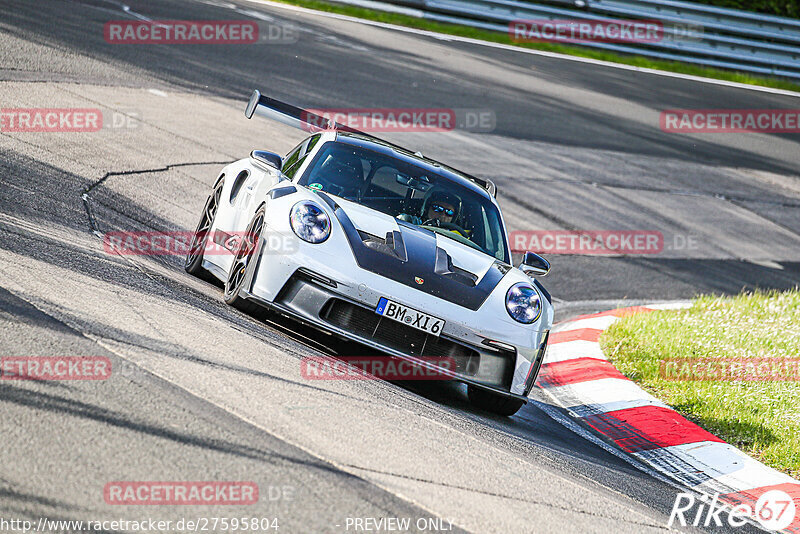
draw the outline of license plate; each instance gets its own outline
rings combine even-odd
[[[445,321],[382,297],[379,301],[376,311],[379,315],[392,319],[435,336],[439,336],[445,323]]]

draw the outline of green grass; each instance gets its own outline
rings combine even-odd
[[[659,362],[664,359],[691,358],[800,358],[800,289],[791,291],[746,293],[735,297],[718,297],[706,296],[698,298],[690,309],[677,311],[658,311],[624,317],[605,330],[600,340],[602,348],[619,370],[658,398],[666,402],[689,419],[770,466],[796,477],[800,477],[800,382],[762,381],[688,381],[666,380],[659,376]]]
[[[793,18],[800,18],[800,3],[796,0],[692,0],[698,3],[707,4],[725,8],[739,9],[767,14]]]
[[[650,59],[642,56],[620,54],[584,47],[550,43],[514,43],[508,34],[453,24],[435,22],[402,14],[385,12],[341,4],[330,3],[318,0],[275,0],[279,2],[321,11],[335,13],[375,21],[504,44],[589,58],[634,66],[761,86],[800,92],[800,84],[782,79],[756,76],[745,73],[705,67],[682,62]]]

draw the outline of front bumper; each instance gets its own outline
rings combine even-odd
[[[525,361],[531,360],[524,376],[520,374],[518,349],[510,345],[505,349],[482,344],[471,344],[444,334],[438,337],[430,335],[398,322],[379,316],[368,304],[354,299],[349,295],[337,290],[337,282],[310,270],[299,268],[289,278],[271,301],[252,292],[256,280],[250,280],[247,286],[252,290],[244,292],[243,296],[320,330],[361,344],[462,382],[486,389],[495,393],[525,401],[534,383],[544,357],[547,335],[533,355],[526,355]],[[431,363],[430,357],[445,357],[456,363],[453,371]]]

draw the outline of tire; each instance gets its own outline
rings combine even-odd
[[[476,407],[502,416],[510,416],[515,414],[525,404],[524,401],[514,398],[505,397],[485,390],[475,386],[468,384],[468,396],[471,404]]]
[[[258,304],[243,298],[240,294],[247,280],[255,267],[258,248],[258,242],[261,238],[261,232],[263,228],[265,213],[265,209],[262,204],[256,211],[244,234],[238,248],[225,283],[224,298],[226,303],[250,315],[263,318],[267,315],[267,310]]]
[[[219,205],[224,184],[223,180],[219,180],[209,196],[204,207],[200,220],[194,233],[191,245],[184,262],[184,268],[186,272],[197,277],[213,283],[218,283],[218,281],[212,274],[202,267],[203,258],[206,245],[209,236],[209,232],[213,225]]]

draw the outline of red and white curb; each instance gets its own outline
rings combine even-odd
[[[702,494],[711,495],[719,494],[719,501],[735,506],[742,504],[753,510],[760,496],[771,490],[780,490],[792,496],[800,511],[800,481],[762,464],[726,442],[689,421],[661,401],[644,391],[615,368],[601,351],[598,341],[601,332],[622,316],[662,309],[677,309],[689,307],[688,302],[623,308],[582,316],[555,326],[550,335],[547,353],[536,384],[572,416],[616,449],[634,457],[655,470]],[[800,533],[800,512],[784,532]]]

